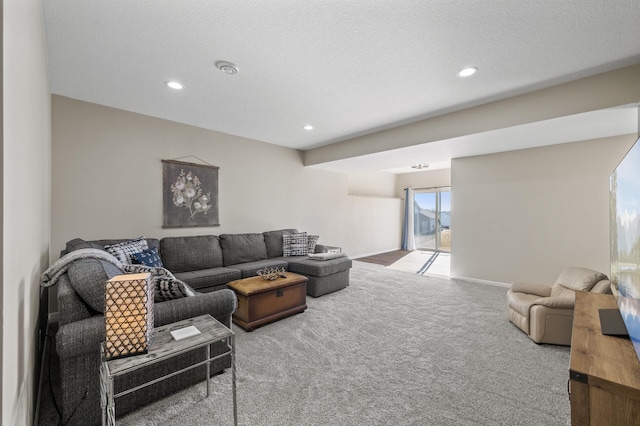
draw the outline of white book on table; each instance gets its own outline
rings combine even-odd
[[[170,333],[174,339],[174,340],[179,341],[191,337],[201,334],[201,332],[194,326],[188,326],[186,327],[170,331]]]

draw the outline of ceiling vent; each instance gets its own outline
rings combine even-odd
[[[219,61],[215,63],[215,65],[219,70],[226,74],[230,75],[234,75],[238,73],[239,71],[238,67],[234,64],[226,61]]]

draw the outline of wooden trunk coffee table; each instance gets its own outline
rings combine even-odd
[[[238,298],[238,306],[232,317],[233,322],[248,331],[291,315],[302,312],[307,308],[306,301],[306,291],[307,277],[286,271],[286,278],[278,278],[274,280],[265,280],[258,276],[229,282],[228,287],[234,291]]]

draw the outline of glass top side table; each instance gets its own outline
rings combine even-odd
[[[100,387],[101,397],[102,419],[103,426],[110,426],[115,425],[115,399],[202,365],[206,365],[206,395],[209,396],[210,363],[229,354],[231,358],[233,404],[234,425],[237,425],[236,373],[235,360],[235,334],[229,329],[211,316],[207,314],[158,327],[154,329],[153,342],[148,353],[128,357],[109,360],[105,359],[103,343],[101,346]],[[114,378],[201,347],[206,347],[206,359],[179,370],[129,389],[114,394]],[[174,340],[170,331],[194,325],[201,333],[179,341]],[[210,345],[217,342],[226,342],[228,350],[211,358]]]

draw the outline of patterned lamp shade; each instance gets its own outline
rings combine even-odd
[[[150,273],[116,275],[105,283],[105,315],[106,337],[104,346],[106,359],[111,359],[146,353],[151,344],[154,321],[153,307],[154,299],[154,288],[150,281]]]

